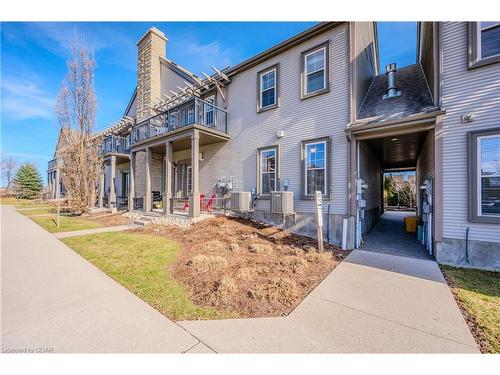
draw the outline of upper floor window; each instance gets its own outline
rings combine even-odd
[[[312,197],[316,191],[321,191],[324,196],[329,195],[329,160],[330,154],[329,145],[330,143],[328,137],[320,139],[302,142],[303,164],[303,197]]]
[[[470,186],[470,203],[469,208],[471,221],[482,222],[500,223],[500,129],[494,129],[483,131],[477,131],[469,133],[470,176],[469,180]]]
[[[324,43],[323,45],[315,47],[302,53],[302,97],[304,98],[328,91],[329,74],[328,61],[328,43]]]
[[[262,71],[258,73],[258,111],[266,110],[277,107],[278,101],[277,88],[278,90],[278,64],[272,67]]]
[[[500,62],[500,22],[471,22],[469,25],[469,68],[473,68],[497,62]]]

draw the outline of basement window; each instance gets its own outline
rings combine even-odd
[[[500,62],[500,22],[469,22],[469,68],[475,68],[493,63]]]
[[[469,190],[470,199],[469,206],[469,217],[471,222],[500,223],[500,129],[492,129],[492,130],[469,132],[469,158],[470,166],[469,171],[470,175],[469,182],[470,183]]]

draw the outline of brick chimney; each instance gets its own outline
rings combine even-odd
[[[137,80],[137,121],[143,120],[153,114],[150,107],[156,99],[161,98],[161,75],[160,70],[161,68],[160,57],[166,58],[166,47],[168,40],[163,32],[152,26],[146,33],[137,43],[138,51]]]

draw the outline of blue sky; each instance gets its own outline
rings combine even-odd
[[[234,23],[200,22],[130,23],[120,22],[66,23],[1,23],[1,143],[2,155],[12,156],[20,162],[34,162],[44,177],[48,161],[52,158],[58,130],[58,125],[54,114],[55,98],[66,72],[66,61],[70,53],[70,46],[75,34],[84,39],[94,52],[96,61],[95,84],[98,102],[97,129],[102,129],[121,117],[133,91],[136,81],[136,42],[150,26],[154,26],[165,32],[169,40],[167,47],[167,56],[195,73],[210,72],[210,65],[220,68],[236,64],[312,26],[315,22]],[[400,67],[415,63],[416,23],[378,23],[381,68],[390,62],[397,62]]]

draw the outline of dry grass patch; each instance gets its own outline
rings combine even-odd
[[[214,308],[223,313],[241,317],[259,317],[287,315],[348,253],[332,245],[325,245],[326,252],[322,254],[315,253],[316,243],[314,239],[292,234],[274,227],[266,226],[246,220],[222,217],[201,221],[187,229],[164,225],[149,225],[139,231],[155,234],[177,242],[181,247],[178,256],[169,269],[174,279],[185,285],[194,304],[203,308]]]

